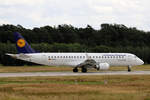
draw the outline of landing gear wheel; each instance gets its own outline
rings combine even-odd
[[[79,69],[75,68],[74,67],[73,72],[78,72],[78,70]]]
[[[131,72],[131,66],[128,66],[128,72]]]
[[[81,72],[82,71],[84,73],[88,72],[87,71],[87,68],[82,68]]]

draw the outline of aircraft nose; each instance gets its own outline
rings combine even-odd
[[[139,65],[143,65],[144,63],[144,61],[139,58],[138,57],[137,62]]]

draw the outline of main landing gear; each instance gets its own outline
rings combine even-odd
[[[82,67],[81,71],[84,73],[88,72],[87,71],[87,68]]]
[[[87,72],[87,68],[82,67],[81,70],[82,73],[86,73]],[[73,70],[73,72],[76,72],[74,73],[78,72],[78,68],[76,66]]]
[[[75,67],[73,70],[73,72],[78,72],[78,68]]]
[[[131,72],[131,66],[128,66],[128,72]]]

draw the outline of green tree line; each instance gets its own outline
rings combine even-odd
[[[1,25],[0,28],[0,64],[7,65],[22,65],[27,64],[32,65],[32,63],[30,63],[14,59],[5,55],[5,53],[17,53],[17,51],[15,45],[13,34],[13,32],[20,32],[36,51],[43,52],[100,52],[98,53],[105,52],[116,52],[133,53],[143,59],[146,63],[150,63],[150,52],[149,54],[150,48],[150,41],[149,43],[150,37],[150,32],[146,32],[139,30],[135,28],[129,28],[123,25],[117,24],[102,24],[98,30],[95,29],[88,25],[84,28],[78,28],[71,26],[73,25],[68,25],[64,24],[66,25],[51,26],[46,26],[38,28],[28,29],[25,28],[20,25],[15,26],[13,25]]]

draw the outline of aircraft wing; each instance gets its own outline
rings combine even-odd
[[[80,64],[75,67],[77,67],[84,68],[82,67],[87,68],[96,68],[97,62],[95,60],[91,59],[89,59],[85,60],[82,64],[81,62]]]

